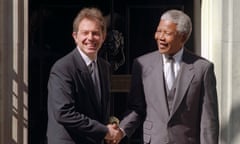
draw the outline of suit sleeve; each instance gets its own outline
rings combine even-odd
[[[95,120],[90,118],[87,116],[77,111],[76,112],[74,93],[74,83],[72,78],[70,72],[66,72],[69,70],[60,70],[58,66],[57,68],[56,65],[51,72],[48,84],[48,98],[49,102],[48,106],[50,110],[48,114],[53,116],[55,120],[72,133],[83,136],[86,135],[95,139],[103,139],[108,130],[106,126]]]
[[[130,92],[128,98],[128,111],[123,119],[120,124],[120,128],[122,128],[125,132],[128,137],[130,137],[135,131],[139,126],[145,117],[146,109],[145,99],[143,90],[142,79],[142,73],[141,66],[136,59],[133,64],[132,75]]]
[[[207,68],[205,72],[204,77],[203,84],[204,82],[203,99],[201,121],[201,144],[218,144],[219,128],[218,108],[218,104],[216,86],[216,80],[213,68],[213,64],[210,64]]]

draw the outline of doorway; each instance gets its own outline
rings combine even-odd
[[[128,85],[123,85],[130,82],[131,66],[133,59],[145,53],[156,50],[155,43],[153,37],[154,32],[159,19],[162,12],[171,8],[182,9],[191,16],[193,16],[193,1],[187,2],[183,0],[167,0],[163,1],[155,0],[146,1],[142,0],[134,1],[136,0],[100,0],[85,1],[73,0],[29,0],[29,144],[46,144],[47,110],[47,84],[49,72],[51,67],[55,61],[75,48],[75,44],[71,36],[72,30],[72,22],[78,11],[83,7],[94,6],[102,10],[102,11],[109,23],[108,28],[109,39],[106,42],[101,51],[100,55],[111,63],[113,67],[113,85],[112,92],[114,105],[113,110],[116,116],[121,117],[126,108],[126,99],[128,92]],[[139,144],[141,136],[140,128],[129,141],[127,140],[123,143]],[[111,38],[114,36],[121,41],[120,46],[114,46],[114,42]],[[193,38],[191,37],[187,45],[193,52]]]

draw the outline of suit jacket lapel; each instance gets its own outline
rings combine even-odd
[[[177,110],[183,99],[187,90],[189,87],[194,76],[194,74],[192,70],[194,69],[191,61],[189,60],[191,59],[189,53],[184,50],[183,57],[181,65],[181,68],[179,72],[178,80],[176,88],[176,90],[174,98],[173,107],[170,117],[171,118]]]
[[[95,105],[95,108],[98,114],[100,114],[101,110],[100,108],[99,110],[99,104],[98,104],[96,96],[93,89],[94,89],[94,86],[89,72],[88,68],[79,52],[78,53],[77,47],[74,51],[74,58],[76,63],[75,64],[80,75],[78,75],[78,78],[81,84],[85,89],[89,96],[93,104],[94,107]]]
[[[145,75],[146,79],[145,77],[146,82],[143,83],[147,83],[151,85],[148,90],[147,90],[150,96],[154,98],[150,98],[155,107],[161,111],[160,114],[162,115],[161,118],[163,118],[163,121],[167,122],[169,115],[169,113],[167,105],[166,95],[164,85],[163,67],[163,63],[161,55],[159,55],[159,52],[157,52],[155,61],[149,63],[151,63],[152,64],[147,71]]]
[[[102,59],[98,58],[98,65],[99,73],[99,77],[101,88],[101,104],[100,109],[101,107],[102,111],[106,112],[107,107],[105,106],[107,106],[106,102],[108,102],[109,96],[108,98],[109,94],[108,95],[109,91],[109,90],[105,88],[110,88],[106,85],[108,85],[108,82],[103,80],[108,80],[108,78],[106,77],[110,76],[106,74],[109,72],[106,72],[106,70],[105,66],[101,60]]]

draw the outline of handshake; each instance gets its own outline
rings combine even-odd
[[[105,138],[104,138],[107,144],[118,144],[124,136],[124,132],[119,128],[119,122],[118,118],[117,118],[113,116],[111,116],[109,120],[109,124],[107,125],[108,129],[108,133],[106,134]]]

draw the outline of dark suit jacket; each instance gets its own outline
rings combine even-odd
[[[157,51],[145,55],[138,58],[134,61],[132,75],[132,83],[129,98],[129,108],[130,110],[128,114],[120,123],[120,127],[124,129],[127,135],[130,136],[143,120],[143,139],[144,143],[157,144],[218,144],[219,125],[218,116],[218,108],[216,88],[216,81],[212,63],[185,50],[184,51],[180,70],[178,74],[175,86],[172,91],[174,96],[172,111],[168,110],[167,96],[165,90],[165,85],[163,71],[163,64],[162,55]]]
[[[98,104],[96,96],[94,92],[93,83],[87,67],[79,52],[76,47],[72,52],[67,55],[56,62],[52,68],[50,74],[48,84],[48,123],[47,134],[48,144],[99,144],[104,138],[108,130],[106,126],[109,117],[110,103],[110,66],[107,62],[100,58],[98,58],[97,64],[98,62],[99,75],[101,86],[101,96],[102,104],[100,105]]]

